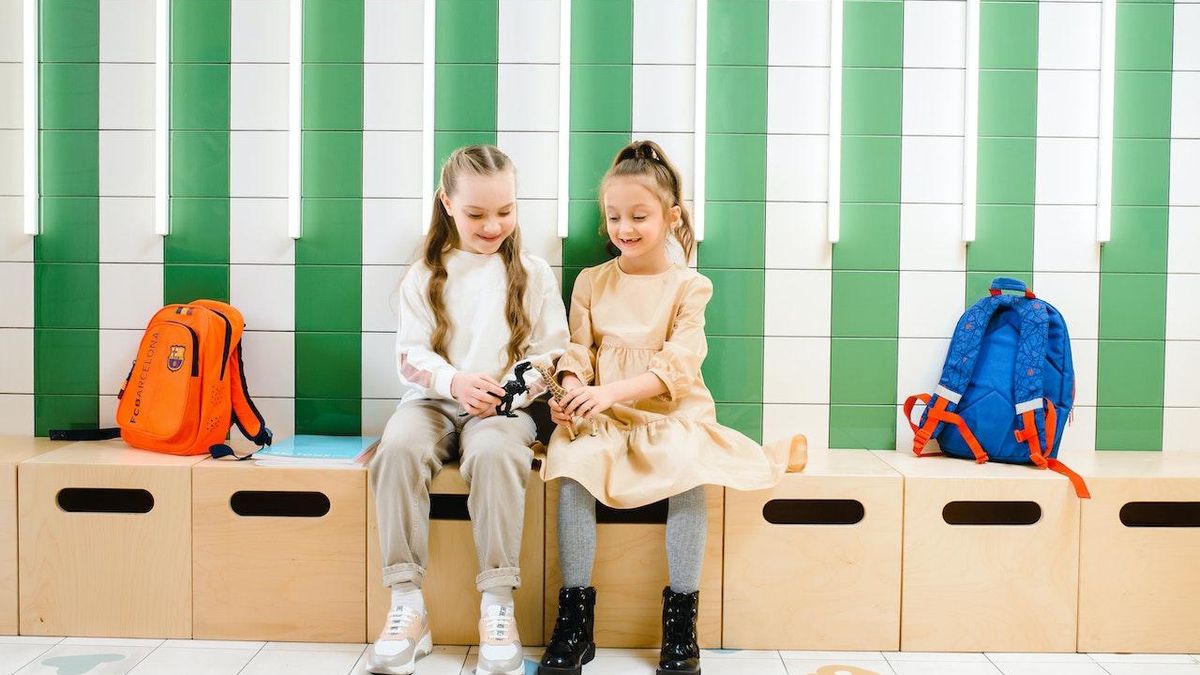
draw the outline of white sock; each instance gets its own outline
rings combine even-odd
[[[425,613],[425,605],[421,589],[412,582],[402,582],[391,586],[391,609],[395,610],[403,605],[414,609],[422,613]]]
[[[486,616],[488,606],[508,606],[511,610],[514,604],[513,595],[513,588],[509,587],[497,587],[483,592],[481,603],[481,616]]]

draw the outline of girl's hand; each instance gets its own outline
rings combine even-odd
[[[578,377],[571,373],[565,373],[561,380],[561,386],[569,392],[585,385],[583,383]]]
[[[609,386],[600,386],[580,386],[568,392],[561,402],[561,406],[566,414],[570,416],[578,416],[589,420],[610,408],[617,401]]]
[[[552,399],[549,402],[549,406],[551,413],[552,421],[557,425],[570,427],[573,423],[571,416],[566,414],[560,404],[556,401]]]
[[[481,415],[490,410],[494,415],[494,410],[505,393],[504,389],[489,375],[481,373],[465,373],[461,372],[454,375],[451,384],[451,393],[455,400],[459,402],[468,413],[474,415]]]

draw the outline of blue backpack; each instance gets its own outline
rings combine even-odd
[[[942,454],[965,459],[1034,465],[1068,476],[1080,498],[1091,497],[1082,479],[1055,458],[1075,398],[1075,381],[1068,330],[1062,315],[1018,280],[998,277],[990,286],[990,293],[965,312],[957,324],[939,383],[933,393],[909,396],[903,410],[914,433],[913,450],[919,457],[930,439],[937,438]],[[912,421],[912,409],[918,401],[927,404],[918,424]],[[1003,295],[1002,290],[1020,291],[1023,296]]]

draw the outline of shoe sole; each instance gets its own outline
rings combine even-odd
[[[699,667],[693,671],[694,670],[672,670],[656,669],[656,675],[701,675],[701,670]]]
[[[430,632],[426,632],[419,640],[414,651],[414,658],[406,664],[391,666],[367,667],[366,672],[375,675],[413,675],[416,670],[416,662],[423,657],[431,653],[433,648],[431,634]]]
[[[579,667],[569,668],[557,668],[539,665],[538,668],[538,675],[582,675],[582,666],[592,661],[595,656],[595,646],[592,644],[584,654]]]

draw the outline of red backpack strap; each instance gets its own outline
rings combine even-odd
[[[1043,453],[1036,425],[1035,410],[1024,410],[1021,415],[1023,428],[1014,432],[1016,439],[1029,445],[1030,458],[1039,468],[1051,470],[1064,476],[1070,481],[1078,497],[1082,499],[1090,498],[1090,493],[1082,477],[1058,460],[1047,456],[1054,446],[1057,429],[1057,412],[1053,403],[1048,399],[1044,399],[1045,409],[1045,431],[1048,445]]]

